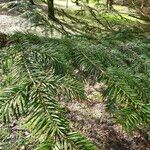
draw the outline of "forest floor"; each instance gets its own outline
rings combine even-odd
[[[104,25],[102,24],[107,24],[106,28],[111,30],[115,30],[114,27],[118,29],[118,26],[123,26],[129,22],[129,26],[131,24],[136,24],[134,25],[145,29],[149,31],[150,31],[150,22],[148,21],[142,20],[132,16],[130,14],[135,15],[135,10],[129,8],[125,6],[114,5],[114,10],[110,13],[102,9],[101,15],[99,16],[101,20],[101,22],[96,20],[94,24],[92,19],[90,17],[90,21],[88,14],[85,18],[84,14],[87,13],[83,11],[81,6],[75,6],[77,5],[69,0],[68,1],[58,0],[55,3],[55,7],[59,9],[59,11],[57,15],[63,25],[65,30],[67,27],[67,31],[73,30],[75,31],[71,31],[71,33],[75,32],[80,33],[84,30],[85,33],[93,34],[97,29],[99,33],[100,27]],[[45,32],[43,32],[42,28],[37,25],[36,29],[29,20],[23,16],[16,14],[13,9],[6,11],[5,12],[5,8],[7,3],[3,3],[1,0],[0,8],[3,7],[4,9],[1,9],[0,14],[0,32],[11,33],[15,31],[29,32],[41,34],[48,34]],[[47,5],[39,3],[41,4],[37,4],[40,10],[42,8],[43,12],[47,10],[46,6]],[[55,30],[54,34],[55,33],[52,37],[58,37],[58,35]],[[62,28],[62,26],[60,25],[55,25],[56,28]],[[68,13],[64,14],[63,9],[64,10]],[[92,8],[93,6],[91,3],[90,7]],[[94,18],[98,16],[92,16]],[[88,25],[87,23],[88,20]],[[64,18],[65,15],[65,19]]]
[[[18,16],[5,15],[1,14],[0,17],[0,32],[9,33],[13,33],[15,31],[25,31],[26,29],[24,25],[19,25],[21,24],[19,23],[24,21],[23,18],[22,18]]]
[[[72,126],[87,136],[95,142],[101,150],[149,150],[150,146],[144,138],[144,137],[140,135],[128,136],[122,130],[120,126],[114,124],[112,117],[109,113],[105,111],[105,103],[102,99],[101,94],[99,94],[98,90],[101,90],[102,86],[101,85],[97,85],[93,86],[87,85],[85,88],[85,90],[89,99],[88,101],[80,102],[72,102],[68,103],[62,102],[62,106],[63,105],[68,108],[69,112],[68,114],[68,118],[72,121]],[[24,18],[18,15],[14,15],[9,13],[4,11],[0,11],[0,32],[7,33],[12,33],[16,31],[21,31],[26,32],[31,31],[35,33],[39,32],[40,28],[36,29],[33,27],[32,29],[30,22]],[[0,140],[3,139],[2,141],[5,141],[5,137],[10,143],[10,145],[17,142],[17,146],[23,145],[25,142],[25,138],[29,139],[30,135],[31,134],[24,130],[24,134],[22,135],[19,130],[20,128],[17,122],[13,122],[10,126],[11,133],[7,134],[4,130],[3,126],[0,123]],[[78,9],[79,7],[69,3],[68,5],[70,10],[70,8]],[[58,6],[63,3],[61,3],[60,4],[58,0],[57,6],[62,7],[66,7],[66,2],[65,4],[64,2],[62,6]],[[0,149],[3,149],[3,143],[0,142]],[[18,145],[18,138],[21,138],[20,142]],[[6,135],[4,136],[1,135],[5,133]],[[14,137],[14,134],[18,134],[16,135]],[[13,146],[10,149],[12,148]]]

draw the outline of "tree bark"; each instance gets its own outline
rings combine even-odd
[[[54,0],[47,0],[48,10],[48,18],[54,20],[55,19],[54,8]]]
[[[33,0],[29,0],[32,5],[36,5],[35,4]]]
[[[107,4],[107,7],[110,11],[111,10],[113,5],[113,1],[115,0],[107,0],[106,4],[107,2],[106,6]]]

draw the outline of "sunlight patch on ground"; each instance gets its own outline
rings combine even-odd
[[[25,25],[22,25],[21,27],[20,23],[26,21],[24,19],[17,16],[18,17],[14,16],[2,15],[0,15],[0,32],[9,33],[11,33],[15,31],[24,31],[26,30]]]

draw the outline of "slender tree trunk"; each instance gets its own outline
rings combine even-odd
[[[68,0],[66,0],[66,8],[68,8]]]
[[[48,17],[49,19],[53,19],[54,20],[55,19],[54,8],[54,0],[47,0],[48,10]]]
[[[78,7],[79,5],[79,0],[76,0],[75,2]]]
[[[113,0],[107,0],[106,4],[108,9],[111,10],[113,5]]]
[[[33,0],[29,0],[32,5],[36,5],[35,4]]]

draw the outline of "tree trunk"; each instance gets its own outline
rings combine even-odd
[[[79,5],[79,0],[76,0],[75,2],[78,7]]]
[[[33,0],[29,0],[32,5],[36,5],[35,4]]]
[[[53,19],[54,20],[55,19],[54,10],[54,0],[47,0],[48,10],[48,17],[49,19]]]
[[[111,10],[113,5],[113,1],[115,0],[107,0],[106,4],[108,9]]]

